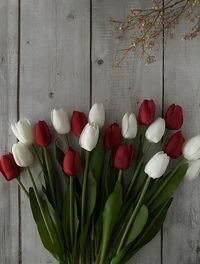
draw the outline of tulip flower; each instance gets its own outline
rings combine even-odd
[[[84,149],[88,151],[92,151],[95,147],[98,141],[99,135],[99,127],[97,125],[88,123],[84,128],[80,136],[79,141],[79,145]]]
[[[82,131],[86,124],[87,124],[88,120],[86,114],[82,112],[74,111],[71,118],[71,129],[74,135],[78,137],[80,137]]]
[[[101,104],[95,103],[92,107],[89,113],[88,119],[90,123],[93,123],[99,126],[99,128],[102,128],[104,124],[105,120],[105,112],[103,104]]]
[[[198,136],[195,136],[188,140],[183,147],[183,148],[182,152],[184,157],[186,158],[184,159],[190,160],[188,161],[200,159],[200,135],[196,135]]]
[[[51,120],[54,127],[54,128],[58,134],[65,134],[69,133],[70,129],[70,125],[67,113],[62,109],[56,110],[57,109],[53,109],[51,112]]]
[[[29,149],[28,146],[20,142],[13,144],[12,149],[12,153],[14,157],[16,164],[21,167],[28,167],[33,163],[33,159],[34,161],[33,155]]]
[[[157,153],[156,153],[148,162],[146,165],[144,170],[146,174],[150,177],[154,179],[159,178],[164,174],[166,170],[170,160],[169,156],[162,151]]]
[[[145,136],[148,141],[152,143],[158,143],[161,139],[163,136],[165,132],[165,123],[164,119],[160,118],[157,118],[148,128],[146,131]]]
[[[12,153],[9,153],[0,157],[0,171],[3,175],[7,181],[9,181],[19,176],[21,172],[21,168],[17,165],[15,161]]]
[[[35,140],[36,144],[40,147],[47,147],[51,142],[52,136],[51,138],[51,133],[49,127],[45,121],[38,121],[38,122],[35,126]]]
[[[137,121],[134,113],[125,113],[124,117],[123,115],[122,124],[122,134],[125,139],[132,139],[136,137],[137,133]]]
[[[196,161],[191,161],[189,162],[189,166],[186,173],[185,178],[187,180],[191,181],[195,179],[199,176],[200,172],[200,160],[194,160]]]
[[[179,105],[172,104],[167,110],[164,117],[166,124],[166,128],[170,130],[177,130],[181,128],[183,121],[183,114],[182,107]]]
[[[182,131],[178,131],[169,138],[164,148],[164,152],[169,156],[174,159],[178,158],[182,153],[183,143],[184,145],[185,140],[181,132]]]
[[[123,144],[119,145],[115,154],[113,162],[113,166],[118,169],[121,170],[127,170],[130,165],[131,159],[132,161],[133,153],[133,146],[130,144]]]
[[[71,176],[78,176],[80,174],[81,164],[81,160],[79,152],[76,151],[69,147],[65,155],[63,163],[63,169],[66,175]]]
[[[104,144],[107,149],[111,150],[115,150],[121,142],[121,131],[119,125],[116,123],[114,123],[110,125],[105,129],[104,140]]]
[[[153,100],[152,99],[150,100],[145,99],[140,106],[138,113],[138,122],[143,125],[149,125],[154,121],[155,115],[155,104]]]
[[[32,144],[34,141],[33,130],[30,121],[26,118],[22,118],[17,122],[13,124],[11,124],[11,128],[14,134],[20,142],[24,143],[25,144]]]

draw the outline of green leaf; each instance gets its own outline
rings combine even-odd
[[[80,245],[82,252],[85,246],[89,228],[91,217],[93,213],[95,207],[97,190],[97,186],[96,181],[91,170],[90,170],[88,174],[87,190],[86,199],[87,203],[86,208],[86,217],[85,224],[80,237]]]
[[[61,148],[58,146],[57,141],[55,141],[55,149],[56,159],[59,164],[61,167],[62,168],[63,168],[63,164],[64,156],[65,155]]]
[[[59,245],[58,245],[54,235],[53,234],[52,226],[50,225],[49,224],[51,232],[51,233],[54,239],[54,241],[52,242],[45,224],[39,207],[33,188],[30,188],[29,191],[30,200],[30,204],[33,216],[36,223],[41,240],[44,246],[48,251],[52,253],[53,256],[57,259],[59,259],[59,257],[61,254],[60,250]],[[45,214],[46,219],[48,220],[48,224],[50,223],[50,219],[47,210],[47,206],[46,206],[44,201],[41,200]]]
[[[70,197],[69,186],[69,182],[66,178],[66,184],[67,186],[64,194],[63,201],[62,219],[62,224],[65,240],[68,248],[69,250],[70,240],[70,236],[69,238],[70,230],[70,217],[69,213],[70,203]]]
[[[78,254],[77,253],[77,239],[78,235],[79,221],[77,209],[77,202],[75,197],[74,202],[74,225],[75,231],[74,229],[75,233],[75,241],[73,251],[73,259],[76,259]]]
[[[129,234],[126,240],[125,245],[116,256],[112,259],[111,264],[120,264],[125,255],[129,249],[130,248],[130,244],[135,240],[142,231],[147,221],[148,217],[148,210],[146,206],[144,205],[143,205],[137,215],[134,222],[133,223]]]
[[[125,245],[127,245],[133,242],[138,236],[142,231],[147,221],[148,217],[148,209],[144,204],[140,209],[133,223],[130,231],[125,243]]]
[[[162,204],[170,198],[176,190],[183,179],[187,170],[188,166],[187,164],[184,164],[182,165],[169,175],[166,177],[164,177],[164,180],[160,187],[157,191],[159,192],[157,196],[155,198],[150,204],[149,209],[150,212],[152,212],[156,209]]]
[[[129,259],[141,248],[155,237],[155,236],[160,230],[166,217],[167,212],[170,206],[173,199],[171,198],[154,211],[152,214],[150,214],[147,222],[143,230],[139,236],[136,240],[133,247],[130,249],[125,257],[125,259],[123,259],[124,263]]]
[[[103,220],[102,239],[102,243],[100,263],[103,263],[105,257],[109,242],[110,241],[113,229],[120,213],[120,211],[122,204],[122,187],[120,182],[118,180],[117,182],[114,190],[109,197],[105,205],[105,207],[103,213]]]
[[[104,137],[100,136],[97,144],[93,151],[92,151],[90,155],[90,159],[89,170],[91,170],[95,179],[98,185],[101,176],[103,164],[104,162],[104,149],[103,138]]]

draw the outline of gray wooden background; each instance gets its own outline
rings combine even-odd
[[[136,109],[138,103],[141,99],[150,97],[156,100],[158,107],[158,114],[170,103],[175,102],[181,104],[184,109],[185,122],[183,130],[187,137],[200,132],[200,48],[199,39],[189,42],[183,42],[177,37],[168,41],[166,47],[161,47],[157,54],[157,62],[151,66],[146,66],[136,57],[132,57],[125,61],[122,68],[112,69],[113,52],[123,39],[117,37],[113,26],[109,21],[109,17],[120,18],[126,15],[129,9],[134,3],[138,6],[145,6],[150,1],[132,0],[9,0],[0,0],[0,136],[1,140],[0,149],[1,154],[9,150],[15,140],[10,129],[10,123],[22,116],[28,116],[33,122],[40,118],[49,119],[49,113],[52,107],[64,107],[70,114],[73,109],[88,111],[91,104],[96,101],[104,103],[107,113],[107,120],[119,120],[124,112]],[[197,178],[195,182],[182,184],[177,193],[161,233],[129,263],[136,264],[200,264],[200,182]],[[48,253],[43,249],[26,199],[20,192],[15,182],[8,183],[0,178],[0,264],[46,264],[55,263]],[[184,27],[180,25],[175,31],[178,35],[184,32]],[[23,180],[27,181],[24,175]]]

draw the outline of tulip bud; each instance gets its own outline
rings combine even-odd
[[[170,160],[169,156],[162,151],[157,153],[156,153],[148,162],[146,165],[144,170],[146,174],[150,177],[154,179],[159,178],[164,174],[166,170]]]
[[[196,161],[191,161],[189,162],[189,166],[186,173],[185,178],[187,180],[191,181],[195,179],[199,176],[200,172],[200,160],[194,160]]]
[[[145,136],[148,141],[152,143],[158,143],[160,141],[164,134],[165,130],[165,123],[164,119],[160,118],[157,118],[148,128],[146,131]]]
[[[99,129],[97,125],[88,123],[84,128],[80,136],[79,141],[80,146],[84,149],[88,151],[92,151],[95,147],[98,141],[99,135]]]
[[[195,136],[188,140],[183,147],[183,148],[182,152],[184,157],[186,158],[184,159],[190,160],[188,161],[200,159],[200,135],[196,135],[198,136]]]
[[[21,167],[26,167],[30,166],[33,162],[34,159],[32,154],[27,145],[24,144],[20,142],[13,144],[12,149],[12,151],[16,164]]]
[[[168,109],[165,114],[164,118],[166,123],[166,128],[170,130],[177,130],[181,128],[183,121],[183,114],[182,107],[178,105],[172,104]]]
[[[79,152],[76,151],[69,147],[65,155],[63,163],[63,169],[66,175],[71,176],[78,176],[80,174],[81,164],[81,160]]]
[[[143,125],[149,125],[154,121],[155,115],[155,104],[153,100],[152,99],[150,100],[145,99],[140,106],[138,114],[138,122]]]
[[[51,112],[51,120],[54,127],[54,128],[58,134],[65,134],[69,133],[70,129],[70,125],[67,113],[62,109],[56,110],[57,109],[53,109]]]
[[[101,104],[95,103],[90,110],[89,115],[89,117],[88,118],[90,123],[93,123],[99,126],[99,128],[102,128],[104,124],[105,120],[105,112],[103,104]]]
[[[116,123],[114,123],[110,125],[105,129],[104,140],[104,144],[106,148],[112,150],[116,149],[121,142],[121,131],[119,125]]]
[[[71,129],[75,136],[80,137],[80,135],[83,129],[87,123],[88,121],[87,116],[82,112],[74,111],[71,118]]]
[[[136,137],[137,133],[137,121],[134,113],[125,113],[124,117],[123,115],[122,124],[122,134],[125,139],[132,139]]]
[[[9,181],[19,176],[21,172],[21,168],[17,165],[11,152],[7,154],[0,157],[0,171],[3,175],[7,181]]]
[[[51,133],[49,127],[45,121],[39,121],[35,126],[35,140],[37,145],[41,147],[47,147],[51,142],[52,136],[51,138]]]
[[[129,144],[123,144],[119,145],[115,154],[113,162],[113,166],[118,169],[121,170],[127,170],[130,165],[131,159],[132,161],[133,153],[133,146]]]
[[[20,142],[24,143],[25,144],[32,144],[34,141],[33,130],[29,120],[26,118],[24,118],[13,124],[11,124],[11,128],[14,134]]]
[[[164,148],[164,152],[169,156],[174,159],[178,158],[182,153],[183,143],[184,145],[185,140],[181,132],[182,131],[178,131],[169,138]]]

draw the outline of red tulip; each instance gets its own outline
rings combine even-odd
[[[183,121],[183,114],[182,107],[179,105],[172,104],[168,109],[165,114],[164,118],[166,123],[166,128],[170,130],[177,130],[181,128]]]
[[[52,137],[51,134],[49,127],[45,121],[38,121],[38,122],[35,126],[35,141],[38,146],[43,147],[47,147],[51,142]]]
[[[116,123],[114,123],[110,125],[105,129],[104,140],[104,144],[106,148],[112,150],[116,149],[121,142],[121,131],[119,125]]]
[[[113,162],[113,166],[118,169],[123,170],[127,170],[130,165],[131,159],[132,161],[133,151],[133,146],[129,144],[123,144],[119,145],[115,154]]]
[[[164,148],[165,153],[169,156],[174,159],[178,158],[182,153],[182,148],[185,141],[185,140],[181,132],[182,131],[178,131],[169,138],[167,143],[166,144]]]
[[[84,112],[82,112],[74,111],[71,118],[71,129],[75,136],[79,137],[83,129],[87,123],[88,121],[88,119]]]
[[[155,115],[155,104],[153,100],[152,99],[150,100],[145,99],[140,106],[138,113],[138,122],[143,125],[149,125],[154,121]]]
[[[63,169],[66,175],[71,176],[78,176],[80,174],[81,164],[81,160],[79,152],[78,152],[74,150],[70,147],[69,147],[65,155],[63,163]]]
[[[17,165],[15,161],[12,153],[9,153],[0,157],[0,170],[3,175],[7,181],[9,181],[19,176],[21,172],[21,168]]]

